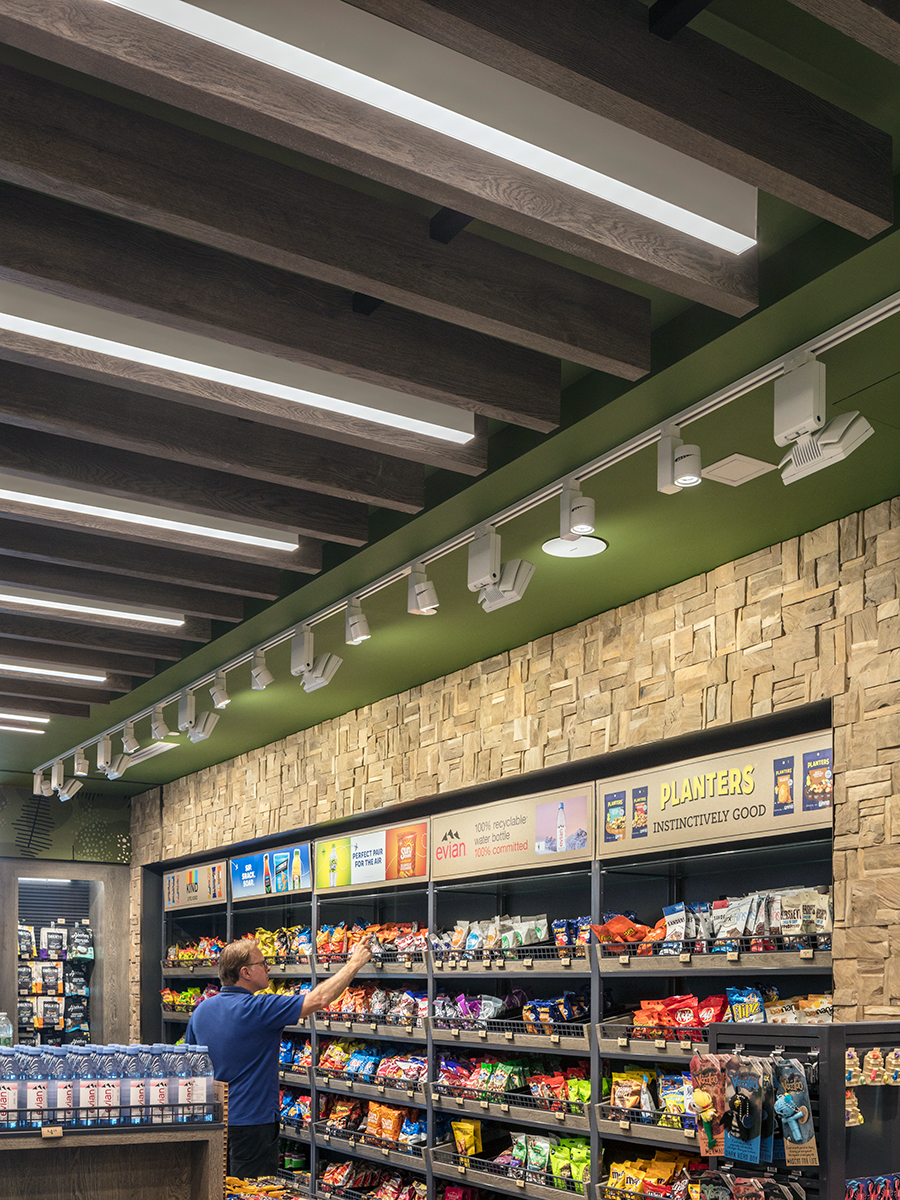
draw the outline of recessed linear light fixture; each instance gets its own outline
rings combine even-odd
[[[343,95],[570,186],[585,193],[610,202],[738,255],[755,244],[755,239],[704,216],[508,132],[285,41],[179,0],[108,0],[111,3]],[[520,86],[510,81],[507,92]]]
[[[33,734],[38,734],[42,735],[47,732],[46,730],[33,728],[32,727],[0,724],[0,730],[20,733]]]
[[[50,717],[11,712],[0,712],[0,720],[8,720],[34,723],[45,724],[49,724]]]
[[[449,409],[447,424],[415,417],[408,411],[395,411],[306,390],[261,377],[249,375],[205,362],[177,357],[140,345],[115,341],[73,328],[31,319],[6,310],[10,306],[7,298],[0,314],[0,328],[43,340],[104,354],[113,358],[152,366],[180,375],[224,384],[238,389],[272,397],[457,444],[468,444],[474,436],[472,429],[458,428],[459,416]],[[124,516],[119,509],[100,511],[97,505],[78,511],[167,528],[198,532],[206,536],[218,536],[208,528],[193,522],[138,521],[133,517]],[[423,399],[405,397],[400,409],[417,408],[435,414],[445,406]],[[248,543],[269,548],[294,550],[298,547],[270,538]],[[229,540],[246,540],[221,534]],[[11,498],[0,491],[0,498]]]
[[[140,605],[131,605],[126,609],[103,602],[88,603],[64,593],[53,593],[8,586],[3,586],[0,590],[0,610],[11,606],[101,616],[117,619],[175,627],[184,625],[184,617],[163,609]]]
[[[0,470],[0,499],[8,503],[71,513],[139,526],[177,532],[265,549],[292,552],[298,549],[298,538],[262,526],[225,519],[208,518],[161,505],[121,499],[111,505],[109,496],[68,486],[29,480]],[[0,314],[0,325],[6,319]]]
[[[35,667],[26,662],[15,659],[1,659],[0,664],[0,674],[24,675],[93,682],[105,682],[107,677],[105,673],[90,672],[86,670],[76,671],[55,667]]]

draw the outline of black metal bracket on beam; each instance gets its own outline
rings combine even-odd
[[[447,244],[471,222],[473,218],[449,208],[441,208],[430,220],[430,235],[431,239]]]
[[[368,316],[383,303],[380,299],[363,294],[355,291],[352,295],[352,312]]]
[[[702,11],[708,6],[711,0],[655,0],[649,10],[649,28],[651,33],[668,40],[684,28]]]

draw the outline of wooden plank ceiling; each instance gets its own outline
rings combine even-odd
[[[475,477],[488,466],[488,418],[548,436],[560,423],[560,360],[635,381],[650,370],[650,285],[739,317],[757,306],[757,251],[734,255],[566,185],[102,0],[1,0],[0,37],[35,68],[0,66],[0,282],[170,331],[471,413],[475,437],[461,445],[239,386],[11,326],[0,328],[0,473],[23,482],[23,495],[0,503],[0,706],[17,713],[83,717],[213,637],[213,622],[240,623],[246,602],[273,602],[322,569],[324,543],[362,547],[373,507],[414,515],[425,507],[427,469]],[[867,238],[892,222],[891,139],[862,121],[688,28],[703,0],[667,0],[651,8],[635,0],[350,0],[364,10],[683,153]],[[120,502],[165,506],[206,519],[250,522],[297,539],[294,553],[213,540],[200,533],[125,524],[107,515],[49,508],[38,502],[42,488],[77,489]],[[898,63],[898,14],[893,0],[796,0],[799,6]],[[145,605],[185,615],[178,627],[49,609],[39,601],[57,592],[91,605]],[[223,127],[328,165],[319,175],[228,142]],[[551,250],[534,254],[468,230],[472,218]],[[104,682],[31,676],[22,666],[100,672]],[[558,264],[562,254],[593,264],[589,274]],[[31,603],[8,600],[10,589],[27,589]],[[173,107],[190,119],[167,121]]]

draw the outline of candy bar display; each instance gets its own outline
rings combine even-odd
[[[585,1115],[592,1095],[588,1060],[565,1060],[536,1055],[501,1058],[484,1054],[474,1057],[444,1053],[438,1058],[435,1091],[444,1095],[477,1101],[502,1099],[511,1104],[518,1103],[532,1111],[563,1112]]]
[[[598,1200],[620,1200],[625,1195],[641,1194],[664,1200],[701,1200],[700,1179],[705,1169],[704,1162],[682,1152],[667,1149],[637,1154],[631,1159],[611,1155],[605,1166],[605,1179],[598,1189]]]
[[[531,999],[531,990],[513,986],[504,996],[463,993],[454,996],[443,994],[437,995],[434,1001],[433,1022],[436,1029],[474,1029],[487,1028],[490,1021],[520,1018],[524,1007]]]
[[[313,952],[311,933],[309,925],[299,925],[271,931],[259,927],[254,933],[245,934],[245,940],[255,940],[266,961],[273,965],[285,965],[308,962]]]
[[[425,1181],[399,1170],[379,1166],[358,1160],[347,1160],[326,1164],[317,1181],[317,1190],[326,1193],[350,1191],[356,1193],[363,1193],[372,1200],[426,1200],[427,1192]]]
[[[374,959],[383,961],[422,960],[428,945],[428,930],[414,922],[399,923],[323,925],[316,933],[316,961],[322,963],[344,961],[355,945],[365,937],[369,937]]]
[[[586,1137],[553,1133],[512,1132],[507,1128],[484,1126],[479,1119],[459,1118],[450,1122],[453,1152],[439,1150],[434,1153],[450,1163],[457,1162],[463,1167],[536,1185],[583,1193],[591,1180],[590,1143]],[[507,1143],[498,1153],[495,1149],[498,1143]]]
[[[205,988],[193,987],[182,989],[163,988],[160,992],[163,1007],[166,1011],[177,1012],[191,1012],[200,1002],[219,993],[219,986],[215,984],[209,984]]]
[[[361,1141],[365,1144],[420,1158],[427,1139],[427,1126],[425,1110],[354,1097],[325,1094],[316,1129],[317,1135],[326,1138],[333,1137],[354,1141]]]
[[[315,1072],[329,1078],[349,1079],[361,1082],[418,1090],[427,1073],[427,1059],[422,1055],[410,1054],[404,1050],[394,1049],[385,1043],[378,1045],[368,1045],[360,1041],[344,1039],[326,1042],[320,1052]]]
[[[376,984],[358,983],[347,988],[344,993],[323,1010],[320,1015],[350,1021],[371,1021],[386,1024],[423,1027],[428,1008],[426,992],[399,988],[384,988]]]
[[[219,955],[226,943],[220,938],[214,937],[202,937],[194,941],[175,944],[168,946],[164,966],[182,966],[213,965],[217,963]]]

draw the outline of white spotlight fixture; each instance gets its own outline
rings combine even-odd
[[[83,787],[81,780],[70,777],[58,791],[58,797],[61,802],[67,801],[73,798]]]
[[[44,780],[43,775],[43,771],[35,771],[33,774],[33,795],[38,796],[43,795],[43,786]]]
[[[562,489],[560,500],[560,538],[564,540],[575,540],[584,535],[589,535],[594,532],[595,508],[593,498],[585,497],[574,485],[568,485]]]
[[[435,615],[439,606],[439,602],[434,584],[427,578],[424,568],[418,564],[410,570],[408,582],[408,612],[413,615],[421,615],[426,616]]]
[[[41,787],[41,794],[45,797],[51,797],[54,793],[54,789],[50,781],[43,779]]]
[[[170,731],[165,721],[162,706],[157,706],[153,711],[151,722],[151,735],[155,741],[161,741],[170,735]]]
[[[325,653],[315,658],[311,670],[305,673],[303,679],[303,687],[305,692],[310,693],[320,689],[330,683],[338,669],[342,665],[343,659],[332,653]]]
[[[57,791],[63,786],[64,778],[64,764],[62,760],[56,760],[53,764],[51,770],[51,785],[53,789]]]
[[[74,776],[86,777],[89,773],[88,760],[83,748],[79,748],[75,753],[74,758]]]
[[[140,748],[140,743],[134,733],[134,722],[127,722],[122,734],[122,744],[124,752],[128,754],[132,754]]]
[[[695,486],[702,482],[702,472],[699,446],[693,445],[685,445],[681,439],[679,427],[675,425],[668,425],[663,427],[657,448],[658,465],[657,484],[658,491],[667,494],[676,494],[686,487]]]
[[[267,669],[265,652],[258,648],[253,654],[251,661],[251,690],[263,690],[274,681],[274,675]]]
[[[225,674],[222,670],[216,673],[214,682],[209,689],[209,693],[213,700],[216,709],[221,709],[226,707],[231,702],[226,687]]]
[[[486,532],[473,540],[469,546],[467,585],[470,591],[479,591],[478,601],[487,613],[516,602],[522,598],[534,572],[534,565],[524,560],[516,559],[501,564],[500,536],[495,529],[489,527]]]
[[[97,767],[99,771],[106,773],[112,758],[111,738],[107,735],[102,735],[98,741],[97,746]]]
[[[306,625],[298,625],[294,630],[291,647],[291,675],[302,676],[304,691],[308,693],[318,690],[330,683],[343,660],[336,655],[330,653],[314,656],[314,632]]]
[[[354,598],[348,601],[345,618],[345,640],[348,645],[358,645],[371,637],[367,619],[361,609],[359,600]]]
[[[183,732],[187,732],[194,725],[196,712],[195,703],[195,697],[193,691],[185,690],[179,695],[177,721],[178,729]]]
[[[127,755],[121,754],[116,756],[108,763],[105,772],[108,779],[119,779],[131,763]]]
[[[843,413],[826,423],[826,365],[808,354],[785,364],[785,373],[775,381],[774,440],[778,445],[790,447],[778,465],[785,486],[845,459],[875,431],[869,423],[857,410]]]
[[[194,724],[188,731],[188,737],[191,742],[195,743],[206,740],[212,732],[220,719],[218,713],[206,711],[202,713],[196,719]]]

